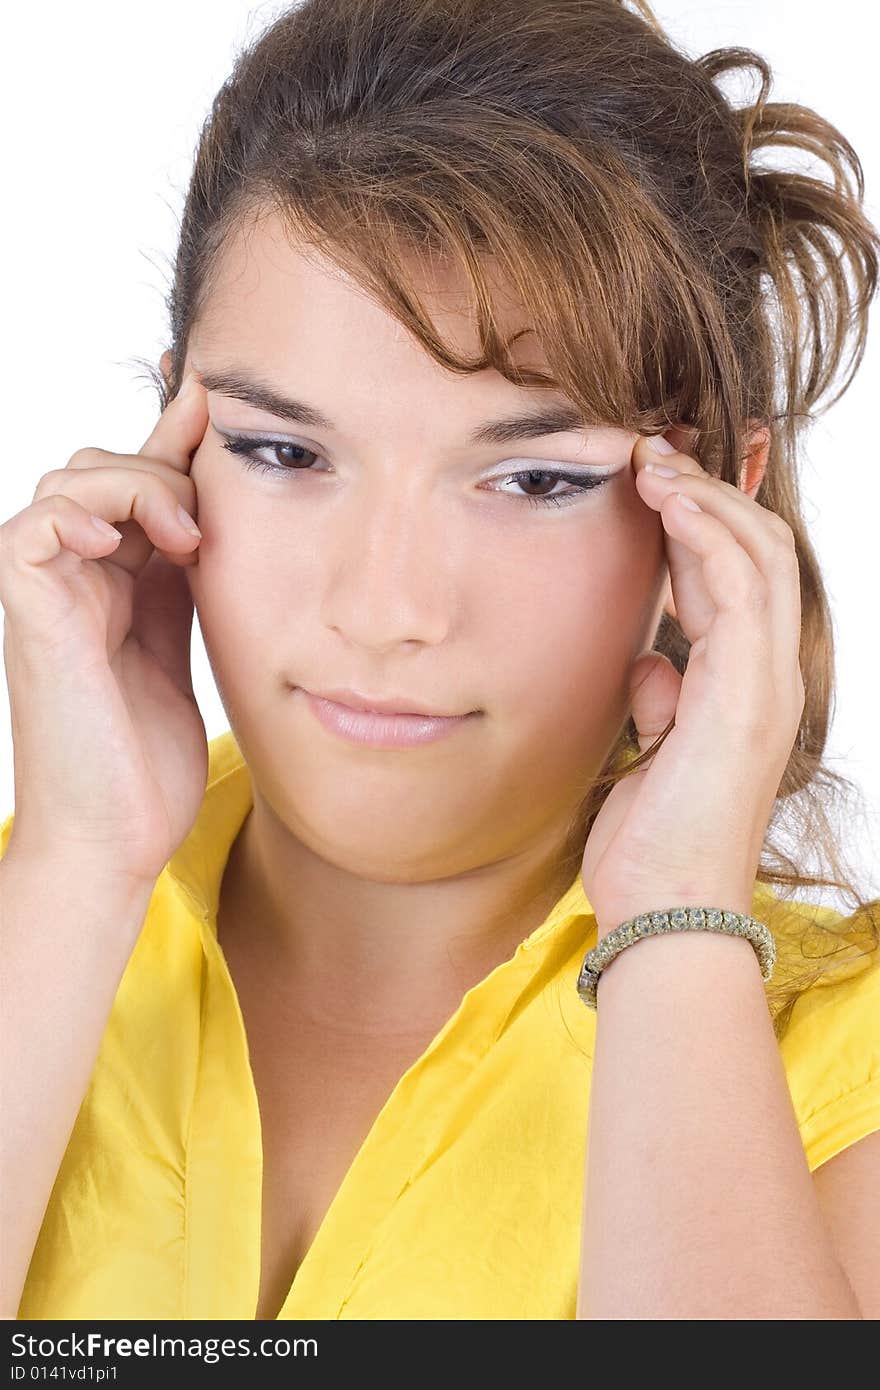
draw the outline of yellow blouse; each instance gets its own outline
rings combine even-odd
[[[576,1308],[586,1131],[596,1016],[577,996],[575,983],[585,951],[595,943],[596,924],[578,875],[541,924],[500,964],[464,994],[456,1010],[395,1085],[346,1174],[280,1310],[279,1319],[574,1319]],[[260,1272],[262,1150],[258,1104],[239,1002],[215,931],[219,888],[228,852],[253,802],[249,773],[231,731],[210,742],[209,780],[197,823],[157,880],[145,921],[119,986],[94,1069],[48,1203],[19,1306],[19,1319],[254,1319]],[[880,1126],[880,961],[876,952],[845,978],[802,995],[780,1045],[794,1109],[810,1170]],[[777,912],[799,910],[757,884],[752,912],[773,928]],[[0,855],[5,851],[13,817],[0,826]],[[822,907],[826,922],[841,915]]]

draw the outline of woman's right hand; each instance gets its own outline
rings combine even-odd
[[[198,561],[199,539],[180,522],[178,506],[195,518],[198,500],[189,470],[208,423],[206,392],[192,372],[136,456],[91,448],[77,450],[65,468],[43,474],[30,505],[0,525],[0,602],[5,612],[4,659],[9,692],[14,759],[15,813],[7,854],[44,855],[103,871],[135,888],[151,886],[194,823],[206,788],[208,761],[207,737],[191,684],[190,650],[193,604],[184,568]],[[122,540],[95,527],[94,516],[120,529]]]

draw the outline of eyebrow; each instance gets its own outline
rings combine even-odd
[[[328,431],[336,430],[336,426],[323,412],[305,402],[284,395],[270,386],[238,370],[199,370],[200,381],[207,391],[225,395],[294,423]],[[505,444],[511,441],[584,430],[585,422],[581,413],[573,403],[561,403],[524,410],[511,416],[486,421],[470,433],[468,442],[474,444]]]

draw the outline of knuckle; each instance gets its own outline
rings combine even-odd
[[[756,577],[744,572],[737,591],[737,600],[748,613],[756,618],[766,617],[770,604],[770,587],[760,574]]]
[[[706,570],[715,570],[712,576],[716,587],[724,592],[729,606],[748,611],[757,616],[765,614],[770,604],[770,586],[760,571],[742,550],[732,552],[720,549],[705,560]]]
[[[768,557],[768,565],[774,575],[786,581],[797,582],[800,571],[797,557],[793,549],[782,539],[772,547]]]
[[[769,530],[793,550],[795,546],[795,540],[793,531],[789,524],[777,513],[765,507],[766,524]]]
[[[48,512],[58,512],[64,509],[78,508],[79,504],[72,498],[57,490],[50,490],[41,497],[36,497],[27,512],[31,514],[35,511],[41,516]]]
[[[179,503],[191,516],[195,517],[197,509],[197,494],[195,485],[188,477],[175,473],[173,482],[169,480],[166,485],[170,500],[176,508]]]
[[[70,457],[66,466],[69,469],[76,469],[96,467],[100,460],[108,456],[108,451],[96,446],[86,446],[75,451]]]
[[[38,501],[48,496],[60,493],[69,476],[65,469],[55,469],[46,473],[39,479],[33,494],[33,501]]]
[[[792,532],[788,530],[788,535],[780,535],[773,547],[773,562],[785,574],[797,574],[799,569],[797,552],[795,552],[794,539]]]
[[[182,504],[188,511],[192,509],[192,498],[194,494],[194,487],[189,488],[182,486],[177,479],[153,474],[155,481],[154,486],[158,497],[164,498],[169,505],[176,509],[177,505]]]
[[[785,730],[794,741],[800,728],[805,706],[806,689],[798,667],[793,673],[789,670],[783,673],[773,682],[773,698],[766,701],[764,707],[766,726],[765,732],[768,739],[778,736],[780,730]]]

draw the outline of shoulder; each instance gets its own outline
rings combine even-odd
[[[877,1197],[880,1174],[880,950],[877,939],[880,902],[876,899],[848,917],[825,909],[812,930],[802,933],[803,951],[819,958],[809,963],[822,967],[818,979],[797,998],[780,1045],[803,1144],[820,1209],[837,1256],[865,1318],[879,1316],[880,1202]]]
[[[826,907],[785,902],[786,924],[776,937],[783,982],[793,986],[799,978],[816,977],[797,995],[779,1045],[807,1159],[811,1171],[851,1144],[880,1128],[880,950],[877,927],[880,922],[880,901],[848,916]]]

